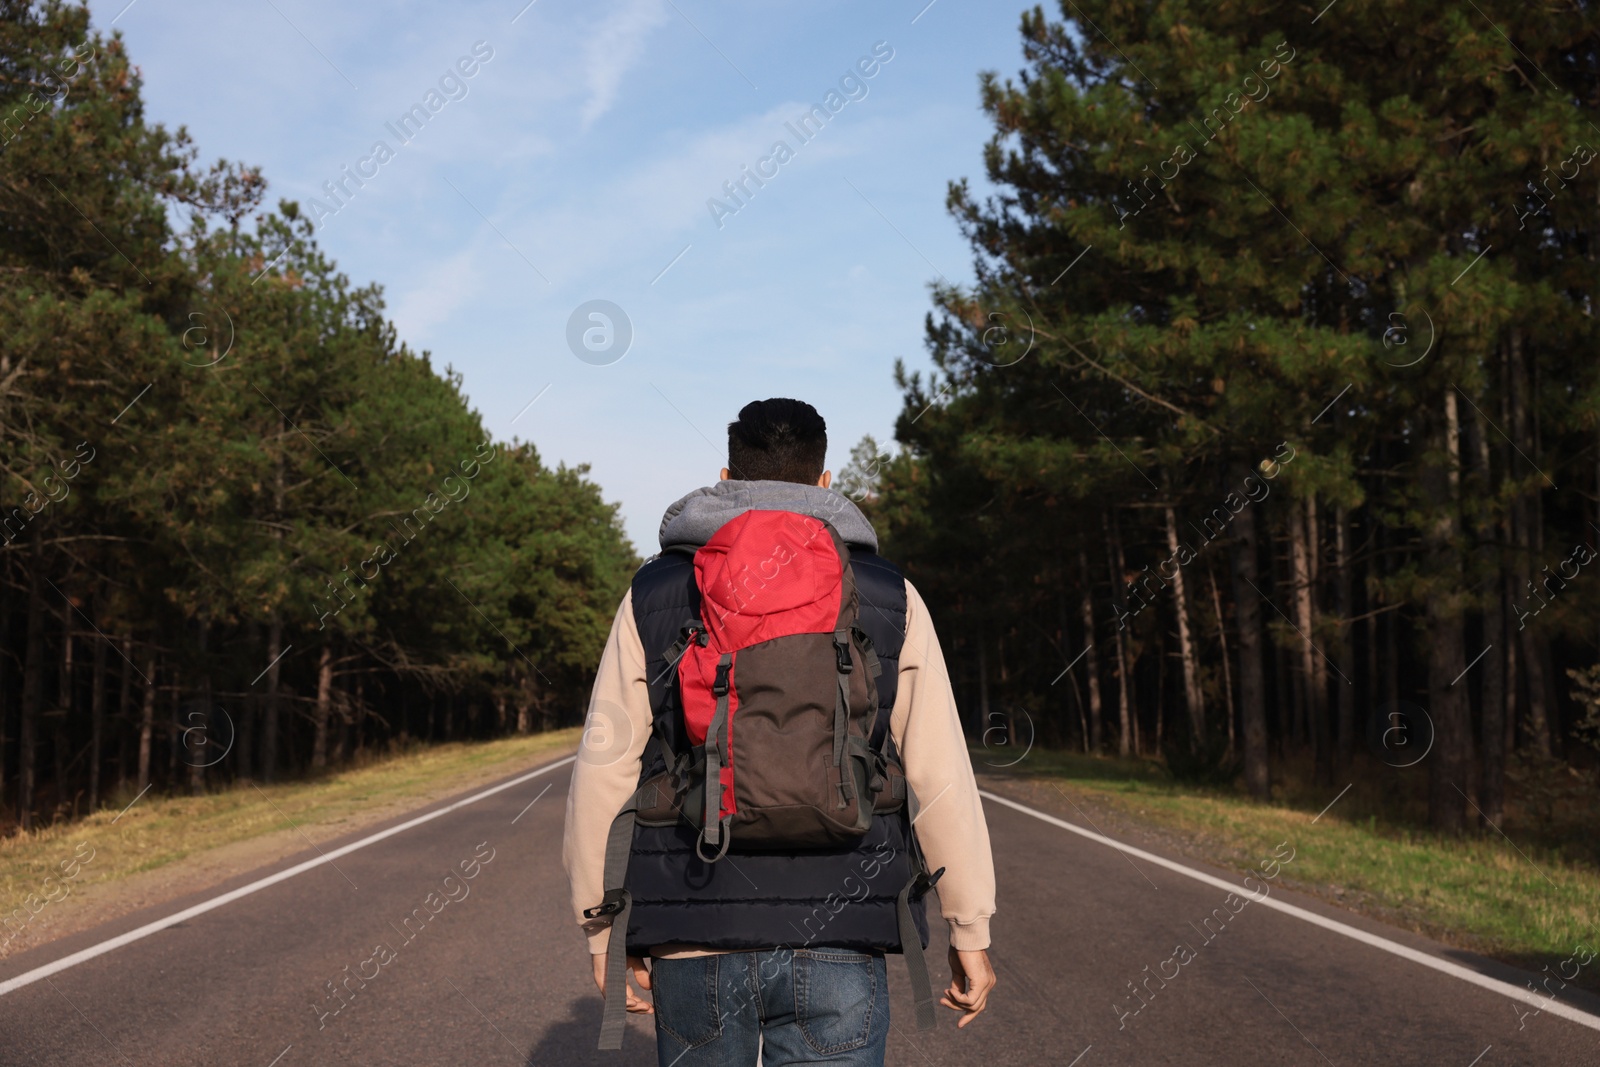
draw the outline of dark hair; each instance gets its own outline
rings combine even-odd
[[[787,398],[773,398],[749,403],[740,410],[738,419],[728,425],[728,467],[733,478],[743,480],[774,480],[814,485],[824,472],[827,444],[826,423],[809,403]]]

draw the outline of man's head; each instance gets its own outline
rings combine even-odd
[[[825,421],[810,404],[782,397],[748,403],[728,427],[728,466],[720,472],[723,479],[786,481],[828,487],[832,473],[824,469],[827,444]]]

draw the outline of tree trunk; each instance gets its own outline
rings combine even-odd
[[[172,668],[172,692],[171,715],[168,725],[168,767],[166,787],[170,792],[177,786],[177,769],[180,749],[183,742],[181,731],[181,713],[182,695],[181,672],[175,663]]]
[[[117,780],[116,789],[119,797],[126,789],[126,755],[129,719],[131,704],[133,665],[131,659],[133,652],[131,636],[123,636],[121,646],[122,662],[117,714]]]
[[[1129,756],[1132,737],[1127,660],[1123,636],[1123,624],[1119,618],[1117,628],[1114,632],[1114,666],[1117,679],[1119,720],[1118,754],[1122,757]],[[1120,553],[1113,537],[1109,524],[1103,517],[1102,521],[1107,541],[1108,563],[1113,593],[1124,586],[1118,564]]]
[[[1504,750],[1508,758],[1517,748],[1517,730],[1519,719],[1519,695],[1520,681],[1518,671],[1519,656],[1517,642],[1511,639],[1508,629],[1505,650],[1505,683],[1504,687],[1505,701]],[[1503,600],[1508,605],[1512,603],[1511,592],[1514,587],[1514,576],[1508,572],[1504,576]]]
[[[1235,710],[1232,676],[1226,630],[1215,573],[1208,564],[1207,575],[1212,597],[1218,631],[1226,719],[1227,755],[1230,759],[1236,751]]]
[[[1259,584],[1259,551],[1254,510],[1246,506],[1234,520],[1235,539],[1232,546],[1231,555],[1239,649],[1239,698],[1246,784],[1256,800],[1269,800],[1271,791],[1268,758],[1268,743]]]
[[[516,677],[517,685],[517,712],[516,727],[518,735],[526,735],[531,733],[534,707],[533,679],[518,670]]]
[[[354,746],[353,756],[358,759],[364,754],[366,707],[364,699],[364,681],[362,675],[358,673],[355,678],[352,710],[353,724]]]
[[[1140,708],[1138,693],[1138,671],[1143,649],[1130,635],[1125,642],[1128,677],[1127,684],[1130,713],[1129,720],[1132,735],[1131,740],[1131,750],[1136,757],[1145,753],[1146,749],[1142,742]]]
[[[20,711],[17,784],[19,825],[24,832],[32,829],[35,786],[35,761],[37,725],[42,711],[43,691],[43,641],[44,611],[40,589],[41,563],[39,528],[34,524],[31,540],[31,558],[24,661],[22,701]]]
[[[1399,646],[1400,613],[1397,609],[1389,614],[1385,632],[1386,675],[1387,685],[1387,702],[1391,705],[1396,705],[1399,699],[1400,671]]]
[[[327,763],[328,726],[333,678],[333,656],[331,643],[325,642],[322,646],[319,664],[317,696],[314,713],[314,726],[313,747],[311,764],[314,769],[324,768]]]
[[[1009,691],[1009,678],[1004,649],[1004,633],[997,638],[997,661],[999,669],[1000,683],[999,687],[1003,698]],[[1010,701],[1004,701],[1002,713],[1006,734],[1006,744],[1014,747],[1016,740],[1015,715]]]
[[[1092,602],[1092,589],[1086,552],[1080,549],[1079,558],[1082,585],[1081,608],[1086,648],[1084,655],[1088,695],[1088,742],[1090,751],[1097,753],[1102,750],[1103,709],[1100,685],[1095,623]]]
[[[1315,640],[1317,629],[1317,497],[1302,501],[1290,501],[1290,563],[1294,586],[1294,629],[1299,629],[1299,668],[1301,672],[1301,703],[1305,736],[1310,743],[1314,780],[1320,786],[1333,781],[1333,754],[1328,737],[1328,670]]]
[[[1294,618],[1299,640],[1297,646],[1303,697],[1303,724],[1312,749],[1314,766],[1314,782],[1325,786],[1331,780],[1330,755],[1327,739],[1326,692],[1319,653],[1314,644],[1315,619],[1313,562],[1316,552],[1317,533],[1315,528],[1314,499],[1303,501],[1291,500],[1289,504],[1289,539]]]
[[[1560,691],[1565,681],[1556,668],[1552,658],[1548,631],[1542,628],[1531,635],[1536,655],[1540,659],[1544,717],[1546,736],[1552,759],[1559,761],[1563,758],[1563,739],[1560,723]],[[1524,351],[1531,381],[1530,396],[1531,446],[1530,455],[1542,458],[1542,417],[1544,405],[1539,404],[1541,363],[1533,353]],[[1543,501],[1543,486],[1538,486],[1531,496],[1531,515],[1532,545],[1535,562],[1529,569],[1534,575],[1547,566],[1544,562],[1546,546]],[[1523,346],[1520,330],[1513,326],[1513,337],[1520,350]]]
[[[1548,690],[1543,661],[1533,634],[1519,619],[1518,643],[1527,683],[1527,727],[1535,753],[1544,761],[1554,756],[1548,720]],[[1529,370],[1519,327],[1512,326],[1508,335],[1508,398],[1511,410],[1511,439],[1524,454],[1537,452],[1530,430],[1529,407],[1530,393]],[[1527,565],[1519,568],[1519,573],[1535,574],[1542,545],[1537,516],[1541,493],[1536,489],[1521,493],[1513,501],[1513,538],[1516,546],[1524,550]],[[1532,591],[1533,583],[1528,580],[1527,588]],[[1533,472],[1523,472],[1524,479]]]
[[[1349,547],[1349,516],[1341,504],[1335,508],[1334,526],[1335,577],[1334,581],[1335,609],[1340,620],[1336,648],[1339,670],[1345,677],[1337,688],[1337,764],[1342,768],[1348,768],[1352,760],[1355,724],[1355,689],[1353,680],[1356,673],[1354,647],[1352,588],[1350,574]]]
[[[1433,828],[1448,833],[1460,833],[1466,826],[1466,789],[1470,748],[1471,719],[1466,690],[1455,684],[1466,668],[1461,613],[1463,575],[1459,553],[1459,428],[1454,389],[1445,389],[1442,398],[1442,418],[1435,414],[1429,420],[1432,451],[1443,454],[1444,461],[1423,466],[1421,482],[1428,501],[1428,516],[1421,525],[1423,558],[1428,561],[1432,586],[1426,598],[1423,639],[1426,649],[1429,701],[1435,736],[1430,764],[1429,815]]]
[[[72,624],[73,605],[68,597],[62,608],[62,645],[59,663],[60,668],[56,707],[50,714],[53,721],[52,741],[55,801],[53,819],[58,819],[65,813],[71,793],[67,779],[70,738],[68,731],[73,716],[75,675]]]
[[[1502,591],[1506,559],[1504,552],[1497,544],[1501,525],[1487,516],[1478,526],[1479,553],[1489,561],[1488,571],[1493,577],[1486,594],[1482,613],[1484,641],[1487,647],[1483,659],[1480,714],[1481,777],[1479,795],[1479,805],[1484,821],[1497,828],[1504,819],[1504,796],[1506,695],[1505,690],[1505,618]],[[1497,489],[1488,437],[1489,426],[1485,417],[1469,422],[1481,492],[1487,499],[1495,499]]]
[[[1205,713],[1194,639],[1190,628],[1188,602],[1183,565],[1176,564],[1179,548],[1174,510],[1170,504],[1165,508],[1167,547],[1175,565],[1171,581],[1174,593],[1183,681],[1191,735],[1197,750],[1203,749],[1205,742]]]
[[[93,686],[91,696],[91,732],[89,774],[89,812],[98,810],[99,802],[104,710],[104,696],[106,665],[106,639],[95,642],[92,669]]]
[[[1127,701],[1129,710],[1127,724],[1131,733],[1130,744],[1132,753],[1136,756],[1141,755],[1144,750],[1141,741],[1139,707],[1137,692],[1137,673],[1139,656],[1131,632],[1123,641],[1119,658],[1126,670]],[[1126,562],[1120,532],[1120,525],[1113,513],[1112,524],[1113,548],[1117,573],[1125,578],[1129,573]]]
[[[343,762],[347,737],[348,718],[347,695],[335,676],[331,689],[329,706],[327,758],[328,765],[337,766]]]
[[[1526,682],[1528,702],[1527,731],[1534,751],[1541,760],[1548,761],[1554,758],[1546,699],[1548,690],[1544,659],[1537,636],[1532,627],[1522,624],[1517,635]],[[1533,582],[1525,581],[1525,590],[1532,590]]]
[[[980,629],[977,641],[978,648],[979,700],[980,722],[977,732],[980,737],[984,736],[989,728],[991,711],[986,649],[987,644]]]
[[[239,720],[235,722],[231,737],[235,748],[234,778],[253,778],[255,763],[255,730],[262,698],[260,692],[251,685],[239,704]],[[261,644],[261,628],[258,622],[252,619],[246,626],[247,646],[253,649]]]
[[[139,735],[137,787],[141,794],[150,784],[151,758],[156,700],[157,659],[152,650],[146,657],[145,676],[147,680],[143,698]]]
[[[211,737],[212,701],[211,669],[209,656],[210,620],[203,614],[197,621],[198,647],[200,659],[200,689],[198,706],[191,708],[184,718],[184,759],[188,766],[190,795],[202,795],[205,789],[205,766],[213,757],[210,750],[215,740]]]
[[[1372,552],[1365,571],[1367,594],[1363,599],[1368,618],[1363,621],[1366,667],[1364,715],[1358,728],[1364,735],[1384,701],[1382,685],[1381,632],[1386,612],[1382,595],[1383,568],[1382,559],[1385,542],[1383,527],[1374,520],[1370,532]]]
[[[275,611],[268,629],[268,645],[269,665],[267,669],[267,688],[264,720],[262,728],[262,753],[261,757],[262,779],[269,784],[276,779],[278,754],[279,722],[279,661],[281,657],[282,624]]]
[[[1059,614],[1059,637],[1056,644],[1064,657],[1072,648],[1072,615],[1068,606],[1066,589],[1067,579],[1066,569],[1063,565],[1056,587],[1056,608]],[[1078,686],[1078,677],[1068,668],[1061,673],[1070,673],[1067,683],[1072,687],[1072,705],[1078,709],[1078,739],[1083,745],[1083,755],[1090,753],[1090,708],[1083,698],[1083,691]],[[1065,720],[1061,732],[1061,741],[1066,742],[1067,730]],[[1091,632],[1087,640],[1093,640],[1094,636]],[[1068,709],[1067,720],[1073,715]],[[1078,665],[1074,658],[1072,665]]]
[[[1311,684],[1314,698],[1310,704],[1310,731],[1318,764],[1324,773],[1324,784],[1332,781],[1331,760],[1332,756],[1331,729],[1328,695],[1329,659],[1315,644],[1317,627],[1323,615],[1318,602],[1318,591],[1321,587],[1321,527],[1316,496],[1312,494],[1306,501],[1305,528],[1312,629],[1307,631],[1315,653],[1311,661]]]
[[[1166,632],[1162,629],[1157,631],[1155,664],[1156,678],[1154,708],[1154,739],[1152,752],[1161,753],[1162,747],[1166,702],[1165,695],[1165,671],[1169,655],[1165,647]]]

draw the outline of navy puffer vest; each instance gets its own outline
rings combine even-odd
[[[874,815],[871,829],[855,848],[784,853],[740,852],[736,843],[723,861],[708,865],[695,854],[696,831],[681,823],[672,827],[636,826],[625,884],[633,899],[626,944],[629,955],[646,955],[654,945],[683,944],[723,949],[829,946],[899,951],[895,898],[913,875],[909,818],[904,808],[896,812]],[[674,753],[688,751],[667,654],[686,622],[699,616],[692,558],[667,552],[642,566],[632,582],[632,605],[645,656],[655,733],[661,747]],[[851,545],[851,556],[860,596],[859,626],[868,633],[884,669],[877,683],[878,707],[872,735],[873,746],[893,752],[889,724],[898,684],[898,663],[905,632],[906,597],[904,580],[896,567],[867,549]],[[666,758],[650,746],[639,782],[665,769]],[[921,899],[910,906],[924,946],[929,938]]]

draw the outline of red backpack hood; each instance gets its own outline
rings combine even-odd
[[[702,594],[702,619],[711,638],[711,650],[733,651],[787,634],[834,631],[841,607],[841,560],[828,524],[815,517],[788,511],[749,510],[724,523],[695,555],[696,582]]]

